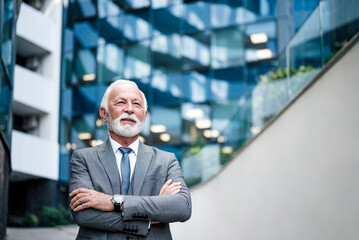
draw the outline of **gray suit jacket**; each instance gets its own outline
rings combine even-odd
[[[78,235],[76,239],[94,239],[98,240],[113,239],[134,239],[153,239],[157,240],[166,239],[172,239],[169,227],[169,222],[184,221],[189,219],[191,215],[191,200],[189,191],[186,185],[178,162],[173,154],[146,145],[140,142],[138,152],[137,159],[130,185],[129,193],[125,198],[123,213],[109,212],[104,212],[91,208],[72,213],[76,222],[80,227]],[[71,173],[69,187],[70,192],[78,188],[84,188],[93,189],[110,195],[119,194],[125,195],[121,182],[115,156],[111,147],[110,141],[108,139],[104,144],[94,147],[81,149],[74,151],[71,160]],[[158,196],[159,190],[168,179],[181,182],[182,187],[181,191],[177,194]],[[153,225],[148,230],[149,220],[159,221],[161,223]]]

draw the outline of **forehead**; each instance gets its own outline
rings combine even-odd
[[[115,100],[119,98],[131,99],[135,99],[143,101],[143,98],[141,93],[139,89],[135,86],[128,84],[120,84],[122,85],[115,86],[115,87],[111,89],[111,91],[109,95],[109,101],[111,101]]]

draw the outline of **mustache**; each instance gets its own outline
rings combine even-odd
[[[120,120],[125,119],[127,119],[125,118],[133,120],[137,123],[141,122],[134,114],[128,115],[130,114],[124,113],[116,119]]]

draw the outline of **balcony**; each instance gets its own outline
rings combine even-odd
[[[14,79],[15,77],[14,86],[14,112],[21,115],[37,114],[38,115],[40,114],[51,113],[53,104],[51,103],[56,100],[53,96],[57,96],[54,92],[56,87],[53,82],[46,78],[21,66],[16,65]],[[42,90],[46,89],[46,91]]]
[[[12,166],[13,176],[14,180],[19,179],[23,180],[27,178],[34,177],[40,177],[54,180],[58,180],[59,166],[58,162],[59,154],[59,148],[57,143],[50,142],[40,138],[39,137],[13,130],[12,135],[12,145],[17,147],[12,149],[11,156],[12,154]]]

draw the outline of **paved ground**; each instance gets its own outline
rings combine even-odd
[[[60,226],[53,228],[16,228],[8,227],[7,230],[7,235],[6,240],[73,240],[76,238],[78,230],[78,226],[76,225],[71,225],[69,226]]]

